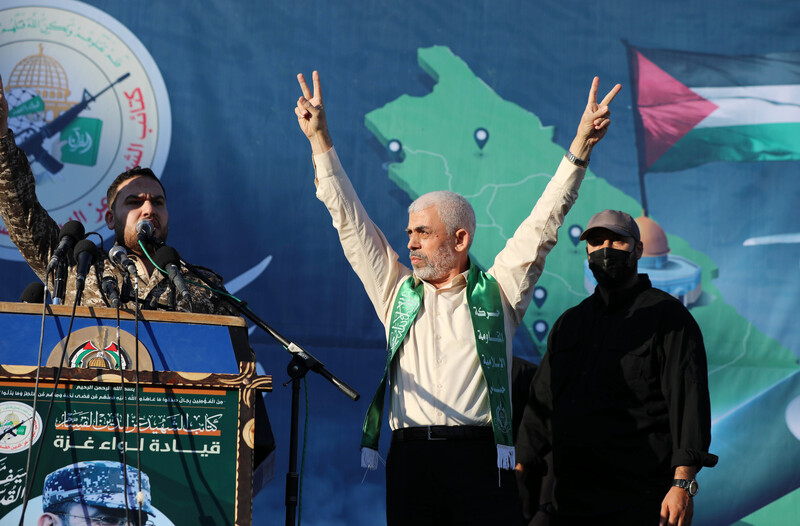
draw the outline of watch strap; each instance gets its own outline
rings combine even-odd
[[[699,487],[696,480],[692,479],[673,479],[672,486],[679,487],[685,490],[689,495],[689,496],[693,497],[697,494]]]
[[[568,150],[565,155],[568,161],[578,166],[585,167],[588,165],[588,159],[585,160],[577,157]]]

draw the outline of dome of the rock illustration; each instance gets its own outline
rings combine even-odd
[[[643,257],[658,257],[667,255],[670,251],[666,235],[663,229],[654,221],[648,217],[641,216],[635,219],[640,231],[641,240],[644,246],[644,250]]]
[[[8,77],[5,88],[9,91],[20,89],[33,89],[41,98],[49,115],[48,120],[54,119],[72,107],[75,103],[68,100],[70,93],[69,84],[65,69],[58,61],[44,53],[44,45],[39,43],[39,54],[27,56],[14,66]]]

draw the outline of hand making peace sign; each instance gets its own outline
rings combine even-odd
[[[311,143],[313,154],[324,153],[332,148],[332,142],[329,136],[325,117],[319,73],[314,70],[312,77],[314,90],[313,96],[303,75],[298,73],[297,77],[303,94],[298,100],[295,110],[300,127]]]

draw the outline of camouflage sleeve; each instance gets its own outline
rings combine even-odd
[[[229,293],[224,286],[222,277],[208,268],[195,266],[192,268],[201,275],[204,286],[210,286],[216,290],[212,291],[200,286],[190,285],[189,289],[192,296],[192,300],[193,312],[200,313],[235,316],[241,315],[236,309],[231,306],[229,302],[224,299]],[[194,276],[190,276],[190,280],[196,282],[202,281]]]
[[[24,259],[40,279],[44,280],[46,267],[51,253],[58,241],[59,227],[37,200],[35,181],[25,153],[16,146],[13,133],[10,129],[8,134],[0,138],[0,214],[10,239],[18,248]]]

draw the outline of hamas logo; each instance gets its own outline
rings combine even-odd
[[[25,450],[41,436],[42,422],[38,412],[35,416],[32,407],[22,402],[11,401],[0,403],[0,453],[10,454]]]
[[[9,128],[14,131],[17,145],[26,153],[35,177],[38,199],[59,225],[71,220],[81,221],[88,231],[99,231],[106,236],[113,234],[105,227],[104,215],[107,208],[105,193],[112,180],[120,173],[137,165],[150,167],[159,175],[165,166],[171,139],[171,115],[167,91],[155,62],[139,40],[124,26],[104,12],[75,0],[10,0],[0,11],[0,69],[9,105]],[[0,258],[20,260],[19,252],[10,240],[4,226],[0,221]]]
[[[104,349],[98,349],[92,341],[86,341],[77,348],[72,354],[69,361],[70,367],[79,368],[98,368],[119,370],[129,369],[130,360],[128,358],[126,353],[113,342],[109,343]]]
[[[50,367],[59,367],[63,363],[72,368],[106,369],[115,370],[131,370],[136,364],[132,358],[138,348],[139,356],[138,366],[140,370],[153,370],[152,358],[148,349],[141,341],[137,341],[134,335],[124,330],[120,330],[118,336],[116,329],[110,326],[89,326],[74,331],[55,345],[47,358],[46,365]],[[64,357],[64,345],[68,345],[69,350]],[[81,342],[76,345],[72,342]]]

